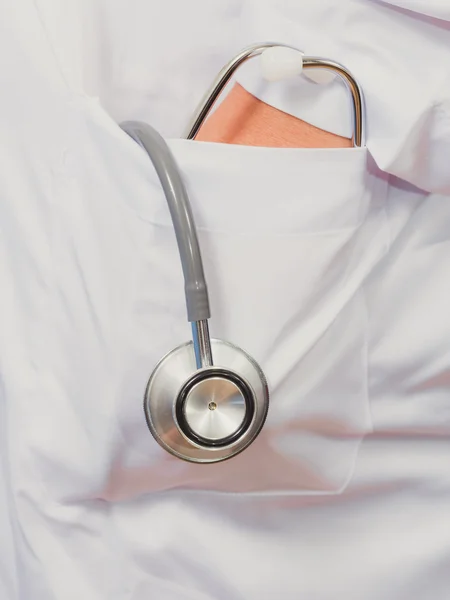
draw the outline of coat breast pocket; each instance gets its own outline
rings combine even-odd
[[[365,149],[297,150],[246,148],[178,141],[171,143],[189,190],[198,229],[212,306],[211,336],[233,342],[251,354],[265,371],[271,393],[267,422],[255,442],[241,454],[223,463],[201,465],[184,462],[166,453],[154,440],[146,426],[141,406],[146,380],[161,356],[189,338],[190,330],[186,321],[181,270],[170,217],[156,177],[152,181],[152,201],[134,200],[143,227],[142,260],[137,276],[133,305],[127,320],[129,368],[124,370],[116,407],[121,434],[122,449],[111,474],[107,495],[116,498],[169,489],[239,493],[341,493],[351,478],[360,445],[372,428],[369,403],[367,352],[368,319],[364,284],[386,250],[386,231],[384,217],[384,184],[370,170]]]

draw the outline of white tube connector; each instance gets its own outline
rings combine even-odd
[[[303,54],[299,51],[294,49],[281,46],[274,46],[263,51],[261,55],[261,68],[262,76],[268,81],[274,82],[296,77],[302,72],[303,66]]]
[[[303,70],[303,53],[292,48],[280,46],[275,46],[266,49],[262,52],[260,65],[263,78],[268,81],[273,82],[293,78],[303,73],[306,78],[315,83],[325,85],[334,80],[337,75],[330,70],[320,68]]]

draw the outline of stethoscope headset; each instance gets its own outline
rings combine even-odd
[[[263,427],[269,409],[269,391],[265,375],[257,362],[242,349],[227,341],[210,338],[208,322],[211,315],[207,288],[197,233],[187,192],[173,156],[164,139],[148,124],[137,122],[125,122],[120,127],[148,152],[165,194],[175,232],[184,278],[187,315],[192,327],[192,340],[177,347],[161,359],[152,372],[144,395],[144,410],[148,427],[157,442],[172,455],[193,463],[213,463],[228,459],[240,453],[254,441]],[[295,74],[304,69],[324,69],[334,72],[344,80],[352,99],[353,127],[353,145],[360,148],[364,143],[364,110],[362,90],[347,69],[338,63],[322,58],[305,56],[298,50],[282,44],[262,43],[245,49],[224,67],[196,111],[185,137],[190,140],[194,139],[220,95],[238,68],[249,59],[264,54],[271,71],[270,78],[284,77],[285,65],[283,56],[287,57]]]

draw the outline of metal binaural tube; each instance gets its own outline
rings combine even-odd
[[[213,361],[208,322],[207,320],[192,322],[192,327],[194,350],[196,362],[197,369],[213,366]]]
[[[194,139],[213,107],[222,92],[240,66],[250,59],[262,54],[266,49],[280,46],[300,51],[296,48],[285,44],[267,42],[251,46],[243,50],[224,66],[215,79],[211,87],[198,106],[186,130],[184,137],[188,139]],[[337,62],[318,57],[303,56],[303,67],[328,69],[338,74],[344,81],[351,95],[353,114],[353,143],[356,148],[365,145],[365,110],[362,90],[355,78],[344,66]]]

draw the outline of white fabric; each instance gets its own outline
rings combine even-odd
[[[450,8],[448,4],[445,0],[384,0],[385,2],[404,9],[418,13],[420,15],[426,15],[445,20],[450,20]],[[376,1],[383,1],[381,0],[373,0]]]
[[[450,8],[447,0],[391,3],[448,19],[443,21],[426,17],[373,0],[360,0],[301,2],[290,0],[285,2],[249,0],[245,3],[244,17],[254,40],[281,40],[299,48],[309,55],[323,56],[344,64],[360,82],[365,95],[367,114],[367,145],[379,167],[428,191],[450,194],[450,171],[447,166],[450,153],[450,73],[444,66],[450,62]],[[323,87],[310,82],[305,78],[274,84],[264,82],[254,61],[242,68],[238,79],[248,90],[268,103],[324,129],[351,138],[352,128],[350,102],[344,84],[338,79]]]
[[[242,3],[181,2],[151,3],[67,3],[59,15],[52,1],[4,3],[0,31],[3,88],[1,97],[0,268],[0,402],[0,591],[2,600],[259,600],[264,599],[447,600],[449,587],[450,521],[449,283],[450,198],[425,193],[378,170],[366,150],[291,150],[238,147],[170,140],[187,183],[199,228],[213,306],[212,333],[247,348],[265,369],[272,392],[270,415],[264,432],[248,451],[220,466],[193,466],[166,455],[147,432],[141,406],[146,381],[158,358],[188,337],[179,261],[165,201],[147,156],[118,128],[115,118],[145,118],[173,138],[215,69],[239,46],[255,41],[252,26],[241,22]],[[386,122],[368,113],[374,137],[385,135]],[[399,129],[393,129],[383,148],[405,142]],[[431,162],[442,181],[449,175],[439,166],[437,149]],[[303,27],[300,7],[291,24]],[[315,18],[304,3],[304,20]],[[218,48],[210,57],[204,48]]]
[[[53,0],[36,0],[45,29],[66,78],[76,90],[100,97],[104,107],[118,121],[134,116],[157,124],[166,136],[178,136],[184,131],[188,118],[220,68],[243,47],[259,41],[281,41],[302,49],[306,54],[323,56],[339,61],[352,71],[364,90],[368,119],[368,147],[379,168],[430,192],[450,194],[450,170],[447,165],[450,154],[450,74],[446,65],[450,64],[450,8],[447,0],[397,0],[389,3],[376,0],[263,0],[201,0],[156,2],[105,0],[67,0],[57,8]],[[268,103],[326,130],[351,137],[350,103],[340,79],[322,87],[303,78],[290,82],[266,83],[261,79],[256,58],[239,71],[238,80],[250,91]]]

